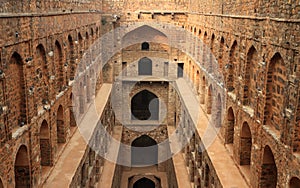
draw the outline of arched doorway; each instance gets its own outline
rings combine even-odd
[[[15,178],[15,188],[29,188],[31,187],[30,178],[31,180],[30,173],[30,167],[29,162],[28,151],[26,146],[22,145],[19,149],[16,156],[14,168]]]
[[[143,90],[135,95],[132,99],[131,102],[131,110],[132,116],[131,116],[134,121],[134,119],[143,120],[158,120],[159,118],[159,100],[157,96],[151,92],[150,92],[147,90]]]
[[[155,183],[151,180],[147,178],[141,178],[141,179],[135,182],[133,186],[133,188],[155,188]]]
[[[262,188],[268,187],[269,188],[276,188],[277,182],[277,169],[273,153],[270,147],[268,145],[264,147],[263,159],[261,169],[260,182],[259,187]]]
[[[266,78],[267,78],[266,93],[266,101],[264,113],[264,124],[270,126],[274,127],[278,130],[281,130],[280,123],[277,122],[279,122],[283,119],[280,106],[283,106],[286,94],[287,94],[286,89],[287,76],[286,78],[287,73],[284,60],[280,54],[276,53],[272,58],[270,61]]]
[[[242,126],[240,142],[240,165],[250,165],[251,159],[251,155],[252,141],[252,137],[250,128],[247,122],[244,122]]]
[[[60,105],[57,112],[57,143],[64,143],[66,142],[65,135],[64,119],[64,114],[63,107]]]
[[[47,121],[45,120],[44,120],[40,128],[40,151],[41,159],[40,164],[43,166],[50,166],[51,164],[51,152],[50,137],[50,133]]]
[[[295,177],[291,178],[289,185],[289,188],[299,188],[300,186],[300,179],[296,177]]]
[[[228,109],[227,118],[226,134],[225,136],[226,144],[233,144],[234,142],[234,130],[235,118],[234,113],[232,108],[231,107]]]
[[[141,59],[140,59],[138,63],[138,74],[141,75],[152,75],[152,60],[146,57],[145,57]]]
[[[11,101],[9,104],[10,113],[15,115],[16,118],[11,118],[10,120],[12,125],[16,127],[25,125],[27,122],[26,112],[27,108],[26,105],[25,86],[24,88],[25,82],[24,77],[23,62],[22,58],[18,53],[14,52],[9,61],[8,68],[6,72],[5,71],[6,77],[5,81],[4,80],[0,80],[0,83],[2,87],[4,87],[6,82],[7,87],[8,86],[14,86],[13,89],[12,89],[8,91],[12,91],[7,95],[8,99],[6,100]]]
[[[158,149],[157,142],[153,139],[150,137],[146,135],[143,135],[133,141],[131,145],[131,162],[132,166],[148,166],[152,165],[157,164],[158,160]]]

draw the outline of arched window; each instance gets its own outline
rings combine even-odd
[[[158,120],[159,118],[159,101],[158,97],[154,94],[146,90],[143,90],[134,96],[131,101],[131,105],[132,119],[145,120]]]
[[[131,145],[131,165],[134,166],[148,166],[157,164],[158,160],[158,146],[156,141],[150,137],[146,135],[142,135],[133,141]]]
[[[149,50],[149,46],[150,47],[148,42],[143,42],[141,46],[141,49],[144,50]]]
[[[138,63],[138,74],[141,75],[152,75],[152,60],[146,57],[145,57],[141,59],[140,59]]]

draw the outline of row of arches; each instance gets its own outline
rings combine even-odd
[[[288,87],[287,79],[288,69],[284,59],[280,52],[277,52],[269,55],[269,60],[265,60],[266,55],[260,53],[258,45],[254,43],[247,48],[245,54],[245,59],[242,63],[239,54],[241,48],[238,43],[238,39],[234,39],[229,47],[226,43],[223,36],[219,36],[219,44],[217,44],[215,35],[212,34],[210,42],[208,42],[208,36],[207,32],[201,33],[202,30],[191,27],[191,31],[205,43],[210,46],[211,52],[216,56],[221,72],[224,76],[225,86],[226,90],[230,92],[229,97],[240,102],[249,109],[249,113],[253,114],[259,119],[261,119],[264,125],[271,126],[280,131],[284,131],[285,125],[277,123],[283,121],[284,117],[282,110],[288,95],[287,91]],[[201,103],[205,103],[205,96],[207,91],[205,91],[207,81],[205,76],[202,76],[202,71],[193,63],[188,63],[185,71],[194,84],[194,88],[200,96]],[[300,144],[297,134],[291,134],[293,142],[292,147],[294,152],[299,152]],[[206,52],[203,53],[200,64],[205,62]],[[299,132],[299,128],[293,124],[293,132],[295,133]],[[224,62],[229,62],[225,65],[223,65]],[[217,45],[219,50],[215,50]],[[257,97],[263,95],[263,98]],[[198,56],[196,52],[194,56]],[[199,48],[192,48],[195,50]]]
[[[234,100],[236,99],[242,102],[242,104],[251,108],[256,116],[263,119],[263,124],[274,127],[278,130],[284,129],[278,124],[282,118],[280,114],[284,102],[285,90],[287,87],[287,69],[283,58],[279,52],[274,53],[266,64],[267,74],[264,75],[264,71],[260,62],[264,61],[259,53],[255,44],[251,45],[246,52],[245,63],[239,63],[239,48],[237,40],[234,40],[230,48],[226,45],[223,37],[221,37],[219,51],[215,50],[216,42],[215,36],[213,33],[209,44],[212,52],[217,56],[219,65],[225,78],[225,86],[228,91],[234,95]],[[227,117],[225,123],[225,143],[228,144],[238,143],[239,157],[238,161],[241,166],[248,166],[249,170],[252,161],[251,157],[252,151],[253,136],[248,122],[243,122],[241,126],[240,133],[236,133],[237,137],[235,137],[235,115],[233,109],[230,107],[227,112]],[[187,64],[185,71],[192,82],[195,89],[200,97],[200,103],[206,105],[206,113],[211,114],[211,100],[208,99],[213,90],[207,79],[206,74],[201,71],[191,60]],[[273,153],[270,146],[266,145],[263,149],[260,166],[259,187],[276,187],[278,174],[276,164]],[[257,97],[258,92],[265,94],[265,103],[263,111],[257,112]],[[290,179],[289,187],[295,187],[300,178],[294,177]],[[207,43],[207,34],[205,31],[203,38],[204,43]],[[195,30],[191,29],[191,32],[194,32],[202,38],[201,33],[201,29],[198,34]],[[226,60],[225,55],[228,55],[228,64],[222,65]],[[263,78],[265,82],[259,80]],[[233,139],[238,138],[237,142]],[[192,48],[193,51],[198,48]],[[296,142],[295,138],[294,136],[294,142]],[[224,50],[227,46],[228,49]],[[295,132],[297,131],[295,126]]]
[[[67,134],[66,133],[68,128],[66,124],[66,119],[63,107],[64,106],[60,105],[57,110],[56,117],[56,129],[50,130],[50,126],[47,120],[43,120],[40,126],[39,131],[39,158],[40,164],[42,168],[42,174],[45,167],[53,165],[54,151],[53,139],[55,139],[58,146],[65,143],[67,138]],[[15,158],[14,165],[15,187],[17,188],[32,187],[32,173],[30,155],[27,145],[21,145],[16,153]],[[70,126],[75,128],[76,124],[74,120],[73,112],[69,109],[70,121]],[[0,180],[0,187],[5,187],[3,183]],[[56,131],[54,135],[54,138],[52,131]]]
[[[1,97],[7,100],[2,102],[10,105],[8,107],[16,117],[8,118],[13,120],[12,127],[22,126],[30,122],[31,117],[37,113],[43,105],[47,105],[51,100],[55,98],[55,95],[64,90],[69,84],[69,80],[74,79],[76,68],[76,59],[81,58],[84,50],[88,48],[99,35],[98,28],[96,28],[96,35],[93,28],[91,28],[90,31],[86,31],[85,38],[81,37],[80,31],[75,38],[70,34],[67,38],[65,43],[63,39],[54,40],[53,47],[49,46],[48,49],[41,43],[37,45],[31,57],[25,58],[20,55],[17,51],[14,51],[10,57],[7,66],[3,71],[2,75],[5,75],[0,81],[4,88],[15,88],[11,90],[4,91],[8,97]],[[26,101],[31,100],[31,97],[34,102],[35,106],[29,107]],[[34,84],[30,85],[27,83],[29,79],[34,79]],[[53,85],[54,91],[50,90],[48,85]],[[36,111],[33,114],[29,109]],[[78,47],[74,45],[78,43]]]

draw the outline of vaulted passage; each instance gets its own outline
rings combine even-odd
[[[250,128],[247,122],[244,122],[242,128],[241,133],[240,146],[241,144],[240,153],[240,165],[250,165],[251,161],[251,154],[252,142],[252,138]]]
[[[44,166],[50,166],[51,162],[51,148],[50,137],[50,133],[47,121],[45,119],[42,123],[40,130],[40,145],[41,161],[41,165]]]
[[[134,96],[131,101],[131,105],[132,119],[145,120],[158,120],[159,118],[159,100],[157,96],[147,90],[143,90]]]
[[[267,145],[264,149],[263,159],[261,169],[260,185],[258,186],[261,188],[267,188],[265,187],[272,188],[276,188],[277,182],[277,169],[273,153],[270,147],[268,146]]]
[[[19,148],[17,155],[16,156],[16,157],[14,169],[15,177],[15,187],[18,188],[29,188],[31,187],[30,182],[30,170],[28,154],[27,147],[23,145]]]
[[[65,134],[64,119],[63,107],[60,105],[57,112],[57,142],[60,143],[65,143],[66,141]]]
[[[133,188],[155,188],[155,183],[149,179],[147,178],[143,178],[134,183]]]
[[[131,145],[131,162],[132,166],[147,166],[157,164],[158,160],[158,149],[157,142],[153,139],[150,137],[146,135],[142,135],[142,136],[134,140]]]

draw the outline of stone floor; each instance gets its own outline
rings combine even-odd
[[[76,130],[74,134],[70,140],[62,150],[57,161],[57,162],[50,172],[48,176],[43,184],[43,188],[64,187],[69,187],[70,184],[83,156],[87,146],[85,139],[86,135],[83,138],[82,134],[85,130],[81,127],[88,127],[89,130],[93,130],[93,128],[89,126],[85,126],[86,124],[91,125],[91,118],[97,113],[102,113],[103,109],[107,102],[107,100],[111,90],[111,84],[104,84],[101,88],[96,97],[95,101],[95,105],[91,105],[83,119],[81,121],[79,127],[82,128]],[[101,97],[100,95],[101,92]]]

